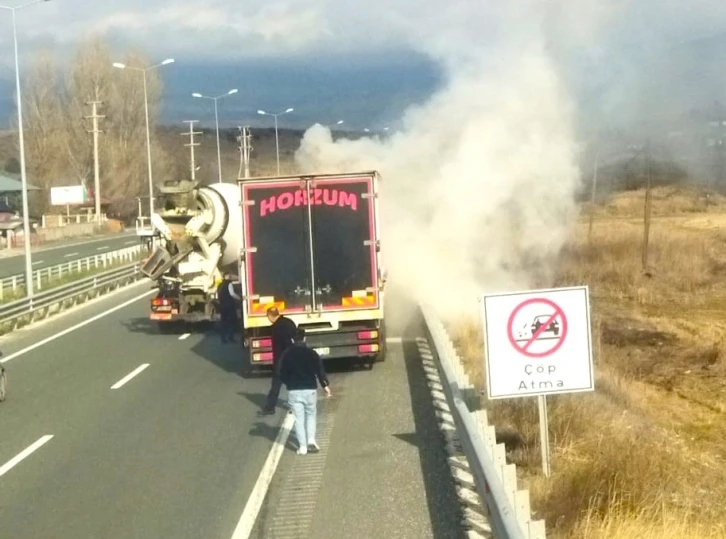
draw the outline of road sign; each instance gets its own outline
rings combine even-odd
[[[589,391],[594,390],[588,288],[585,286],[482,295],[481,301],[485,340],[487,387],[489,398],[494,399]]]

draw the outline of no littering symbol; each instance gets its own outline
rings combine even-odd
[[[554,354],[563,344],[567,335],[567,319],[563,309],[551,300],[544,298],[532,298],[521,303],[512,311],[507,324],[508,339],[516,351],[527,357],[542,358]]]

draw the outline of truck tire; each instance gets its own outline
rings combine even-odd
[[[382,322],[379,328],[379,333],[381,337],[380,341],[381,347],[378,353],[375,358],[375,362],[383,362],[386,360],[387,350],[386,333],[385,322]]]

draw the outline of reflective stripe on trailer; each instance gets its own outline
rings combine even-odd
[[[375,295],[365,295],[367,296],[357,297],[353,296],[349,297],[342,297],[342,305],[346,307],[353,306],[370,306],[376,304],[376,299]]]
[[[267,309],[273,307],[277,307],[278,311],[283,311],[285,308],[285,302],[283,301],[276,302],[271,302],[262,303],[258,302],[253,302],[250,309],[251,313],[258,314],[262,314],[266,313]]]

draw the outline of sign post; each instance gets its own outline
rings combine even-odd
[[[592,355],[588,286],[581,286],[483,295],[480,299],[485,339],[487,390],[489,399],[515,398],[537,396],[538,400],[543,469],[545,476],[550,475],[550,462],[546,395],[594,391],[594,377]]]
[[[550,452],[547,407],[546,395],[538,395],[538,408],[540,432],[540,440],[543,472],[546,477],[550,477],[550,465],[551,461]]]

